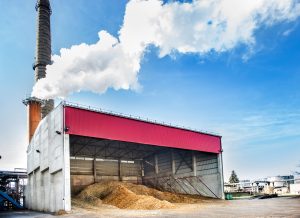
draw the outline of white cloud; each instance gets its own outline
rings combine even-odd
[[[289,29],[285,31],[281,34],[284,36],[289,36],[292,31],[293,33],[293,29]]]
[[[241,178],[255,178],[276,175],[291,173],[296,169],[296,164],[299,163],[299,154],[300,124],[300,111],[298,110],[291,112],[287,110],[272,108],[260,111],[252,111],[251,113],[239,112],[234,113],[234,117],[223,121],[218,119],[217,123],[209,123],[210,128],[215,130],[222,135],[222,143],[224,151],[224,173],[226,180],[232,169],[236,170]],[[260,163],[268,163],[266,166]],[[283,161],[278,162],[278,158]]]
[[[230,149],[234,150],[241,147],[248,148],[249,144],[251,149],[260,149],[260,147],[254,146],[250,146],[258,142],[263,146],[267,146],[270,147],[274,141],[280,142],[285,141],[282,139],[289,137],[300,137],[300,115],[299,111],[292,113],[288,111],[283,111],[278,112],[271,110],[272,111],[257,112],[252,115],[244,117],[240,117],[236,115],[238,118],[234,121],[220,123],[216,124],[211,127],[217,131],[223,136],[223,140],[224,146]]]
[[[99,41],[91,45],[84,44],[73,46],[68,49],[61,49],[61,54],[52,56],[53,64],[47,67],[47,77],[38,81],[34,88],[32,95],[42,98],[64,97],[73,92],[84,90],[100,93],[105,92],[108,88],[121,89],[138,89],[138,73],[140,69],[140,63],[148,45],[158,46],[160,57],[171,55],[175,52],[184,53],[196,53],[201,55],[211,52],[226,52],[241,44],[246,45],[250,47],[255,44],[255,30],[264,25],[270,26],[280,22],[289,22],[295,20],[300,14],[300,5],[299,0],[195,0],[190,3],[173,2],[164,4],[159,0],[130,0],[127,5],[122,28],[120,29],[118,38],[111,35],[105,31],[99,31]]]
[[[65,97],[70,93],[75,91],[88,90],[99,93],[103,93],[110,87],[117,89],[135,89],[138,87],[137,76],[140,66],[139,64],[140,60],[138,56],[132,56],[125,53],[117,39],[105,31],[99,31],[99,40],[96,44],[88,45],[83,43],[83,44],[73,46],[69,49],[61,49],[60,55],[55,55],[52,57],[54,64],[47,66],[47,77],[38,81],[33,90],[33,95],[43,98],[54,97]]]

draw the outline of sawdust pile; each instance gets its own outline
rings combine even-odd
[[[173,208],[176,206],[172,203],[199,203],[204,197],[190,195],[176,194],[168,192],[162,192],[155,189],[146,187],[146,186],[129,183],[113,181],[107,181],[94,184],[89,186],[79,193],[79,195],[75,198],[76,204],[87,205],[98,206],[102,204],[107,204],[115,206],[122,209],[144,209],[149,210],[154,209]]]

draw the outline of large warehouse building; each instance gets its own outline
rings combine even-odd
[[[54,212],[60,210],[70,211],[71,207],[71,197],[86,186],[102,180],[110,180],[129,181],[134,183],[143,184],[163,190],[179,193],[195,194],[217,198],[223,198],[223,182],[221,137],[219,136],[147,121],[131,117],[83,107],[66,103],[61,103],[40,122],[33,134],[27,151],[28,165],[28,180],[26,204],[29,209]]]

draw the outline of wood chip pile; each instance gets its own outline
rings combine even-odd
[[[129,183],[114,181],[106,181],[102,182],[96,183],[87,187],[76,196],[74,200],[75,200],[77,205],[82,201],[82,206],[88,204],[92,206],[98,206],[102,204],[107,204],[115,206],[122,209],[134,209],[149,210],[153,209],[174,208],[176,203],[198,203],[205,199],[204,197],[191,195],[177,194],[168,192],[164,192],[151,188],[146,187],[146,186]]]

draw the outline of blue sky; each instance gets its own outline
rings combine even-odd
[[[109,88],[107,92],[100,94],[85,91],[67,96],[69,101],[149,118],[218,133],[223,136],[225,178],[228,178],[231,170],[235,170],[241,179],[258,178],[272,175],[289,174],[296,170],[300,160],[300,53],[300,29],[299,18],[290,22],[279,22],[271,26],[262,25],[254,31],[255,43],[250,50],[248,45],[240,44],[224,52],[189,53],[185,54],[178,52],[159,58],[159,47],[149,46],[141,61],[141,68],[138,74],[138,79],[141,89],[137,90],[116,90]],[[1,0],[0,5],[0,89],[1,95],[0,156],[0,168],[26,167],[26,109],[21,102],[26,95],[31,93],[34,73],[31,67],[34,59],[36,14],[34,6],[36,0]],[[60,49],[83,43],[92,44],[98,42],[98,31],[105,30],[116,38],[123,23],[126,1],[85,0],[52,0],[52,46],[53,54],[59,54]],[[248,55],[245,61],[244,55]]]

